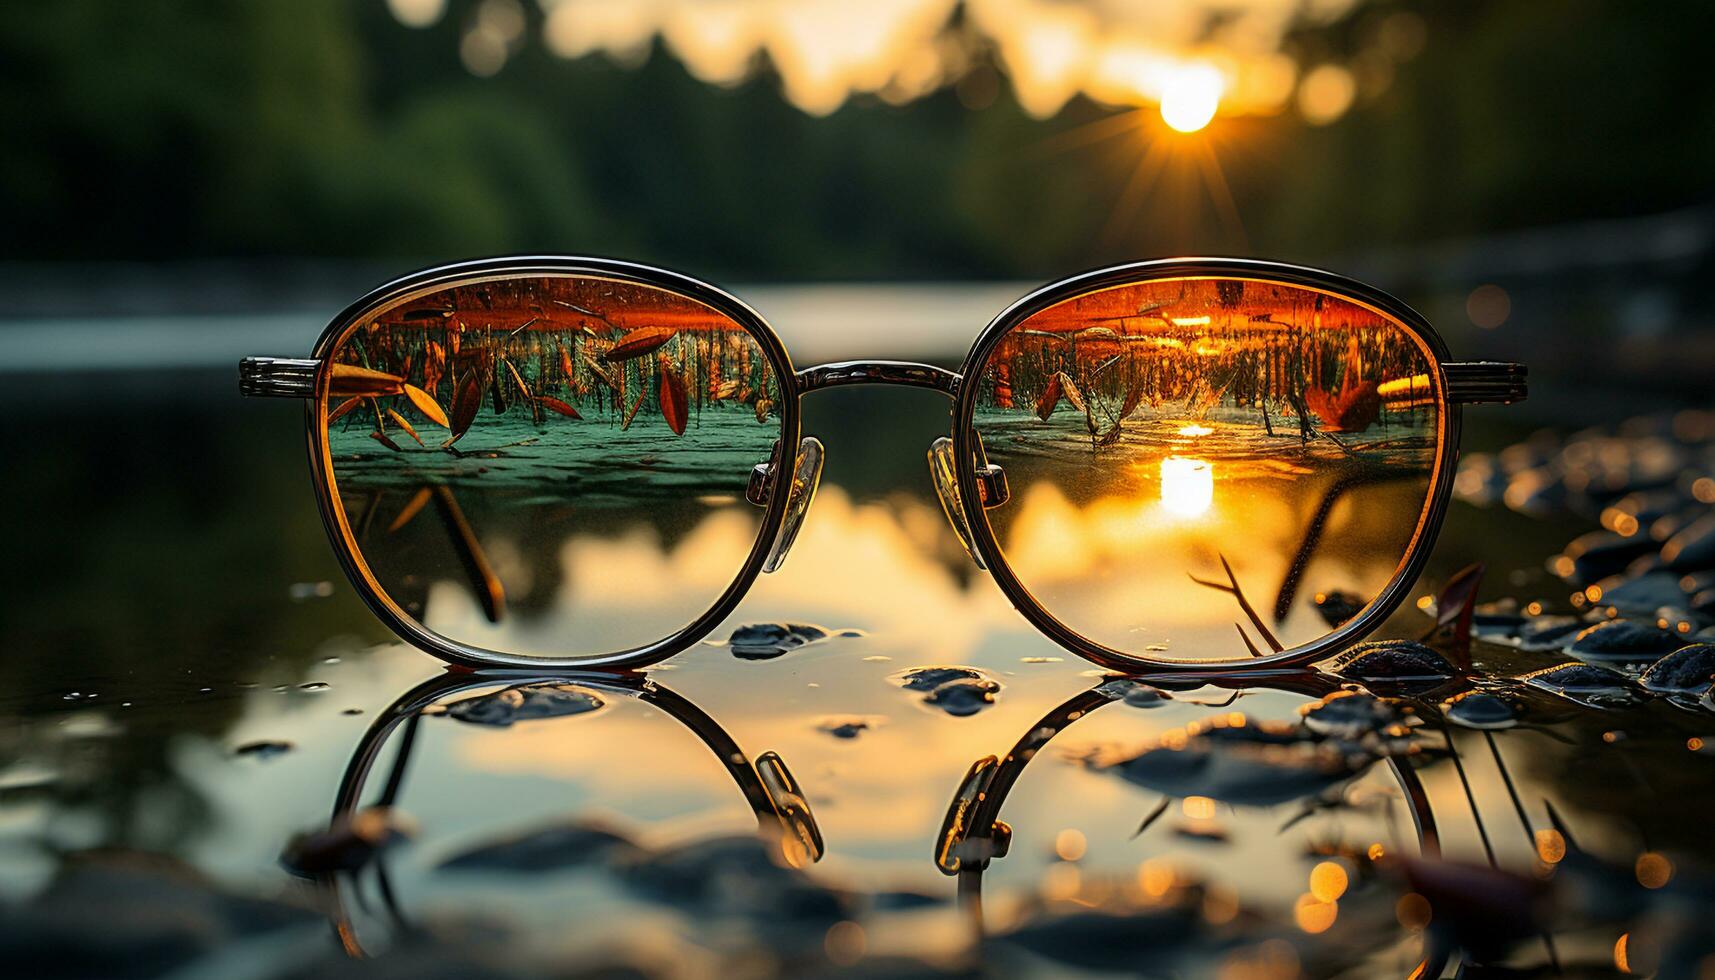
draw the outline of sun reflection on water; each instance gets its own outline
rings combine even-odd
[[[1207,460],[1191,457],[1169,456],[1162,459],[1160,466],[1162,508],[1176,515],[1189,518],[1201,516],[1211,508],[1213,494],[1213,465]]]

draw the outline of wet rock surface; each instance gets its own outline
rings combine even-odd
[[[1708,692],[1715,681],[1715,644],[1704,643],[1679,648],[1652,664],[1639,678],[1639,684],[1646,690],[1660,694],[1699,696]]]
[[[741,625],[731,634],[725,644],[736,658],[748,660],[771,660],[810,645],[840,638],[854,638],[864,636],[863,631],[855,629],[830,629],[814,624],[779,622]]]
[[[505,728],[520,722],[564,717],[596,711],[605,705],[605,700],[594,692],[570,685],[540,684],[506,689],[492,693],[463,699],[446,706],[443,715],[466,724]]]
[[[1000,682],[973,668],[933,666],[908,670],[895,675],[894,680],[907,691],[924,692],[920,703],[955,717],[969,717],[993,705],[1003,688]]]
[[[1677,633],[1661,628],[1652,622],[1618,619],[1597,624],[1580,631],[1564,649],[1567,654],[1583,662],[1607,666],[1639,666],[1651,663],[1684,645],[1686,641]]]

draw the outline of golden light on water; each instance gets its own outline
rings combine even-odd
[[[1183,426],[1177,430],[1177,435],[1188,437],[1198,437],[1208,435],[1213,432],[1212,428],[1198,424],[1193,423]]]
[[[1177,516],[1190,518],[1204,515],[1211,508],[1213,495],[1213,478],[1212,465],[1208,460],[1179,456],[1168,456],[1160,462],[1161,500],[1164,509]]]
[[[1219,107],[1225,84],[1221,74],[1213,66],[1206,64],[1190,64],[1171,72],[1161,92],[1159,111],[1164,122],[1171,128],[1182,133],[1192,133],[1202,129],[1210,123]]]

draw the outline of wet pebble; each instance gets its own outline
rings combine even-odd
[[[893,679],[905,689],[924,693],[922,701],[925,705],[958,717],[966,717],[977,713],[994,704],[1003,685],[974,668],[955,666],[932,666],[908,670],[895,675]]]
[[[734,630],[726,643],[735,657],[750,660],[764,660],[773,659],[812,644],[836,638],[860,637],[866,635],[860,630],[852,629],[832,630],[813,624],[789,623],[763,623],[743,625]]]
[[[295,747],[291,742],[281,741],[259,740],[242,744],[233,750],[234,756],[253,758],[260,760],[269,760],[292,751]]]
[[[966,667],[946,666],[937,666],[911,669],[898,674],[895,679],[907,690],[918,691],[930,691],[946,682],[963,679],[970,680],[982,679],[984,675],[978,670]]]
[[[1686,596],[1679,583],[1679,576],[1673,572],[1658,570],[1638,575],[1606,579],[1598,583],[1595,602],[1612,608],[1623,614],[1637,614],[1650,613],[1659,608],[1683,603]]]
[[[1529,618],[1516,629],[1510,642],[1522,650],[1536,652],[1562,649],[1576,633],[1589,625],[1586,621],[1570,615],[1542,615]]]
[[[1587,663],[1613,666],[1640,665],[1654,662],[1687,642],[1678,635],[1648,622],[1619,619],[1596,624],[1579,632],[1565,650],[1568,655]]]
[[[371,807],[337,818],[328,828],[297,835],[288,844],[279,859],[286,870],[301,876],[311,876],[341,871],[355,871],[365,866],[382,850],[409,838],[415,832],[410,821],[391,807]]]
[[[1145,709],[1159,707],[1172,700],[1172,695],[1152,685],[1130,678],[1120,677],[1106,682],[1098,689],[1103,695],[1132,707]]]
[[[571,685],[542,684],[516,687],[460,700],[447,706],[444,712],[446,716],[465,723],[496,727],[508,727],[516,722],[570,716],[596,711],[605,705],[605,701],[593,693]]]
[[[1645,689],[1657,694],[1688,695],[1697,696],[1709,691],[1715,678],[1715,644],[1703,643],[1679,648],[1652,664],[1639,678],[1639,684]]]
[[[1699,571],[1715,568],[1715,514],[1708,514],[1693,522],[1669,538],[1661,549],[1661,558],[1667,567],[1677,572]]]
[[[1244,721],[1239,724],[1193,725],[1169,734],[1134,754],[1109,760],[1092,754],[1079,761],[1097,771],[1110,772],[1131,783],[1172,797],[1201,796],[1236,805],[1266,807],[1314,796],[1351,778],[1372,760],[1355,760],[1349,753],[1327,750],[1314,735],[1297,725]]]
[[[1413,682],[1446,681],[1458,675],[1458,671],[1440,653],[1423,644],[1407,640],[1379,640],[1357,644],[1317,664],[1319,669],[1346,679],[1367,682]]]
[[[1298,710],[1305,728],[1318,735],[1353,741],[1401,722],[1401,716],[1392,704],[1367,693],[1350,691],[1337,691],[1319,700],[1300,706]]]
[[[1610,530],[1597,530],[1581,535],[1568,544],[1560,555],[1550,560],[1551,569],[1568,581],[1580,585],[1592,583],[1620,572],[1633,560],[1645,554],[1655,552],[1660,545],[1646,534],[1623,535]]]
[[[1608,668],[1585,663],[1571,662],[1524,674],[1517,679],[1531,687],[1551,693],[1587,707],[1606,709],[1627,707],[1641,702],[1644,698],[1636,687],[1626,676]]]
[[[619,867],[622,880],[636,892],[653,901],[700,916],[743,919],[760,928],[787,930],[786,936],[814,936],[819,946],[821,931],[839,921],[854,917],[849,896],[818,885],[804,874],[779,862],[777,849],[756,836],[737,836],[702,840],[656,852],[647,852]]]
[[[1480,730],[1498,730],[1515,726],[1518,721],[1517,709],[1508,701],[1494,694],[1482,691],[1468,691],[1442,703],[1443,712],[1449,721],[1463,727]]]
[[[968,679],[952,680],[938,686],[924,696],[923,703],[956,717],[967,717],[975,714],[994,704],[1002,686],[995,680],[985,678],[976,680]]]
[[[832,717],[823,719],[817,726],[818,730],[839,739],[846,740],[856,739],[863,732],[872,730],[883,723],[882,719],[863,716],[853,717]]]
[[[640,848],[626,836],[598,824],[580,821],[543,827],[523,834],[487,842],[459,852],[440,863],[439,870],[454,871],[501,871],[533,874],[541,872],[564,870],[636,858],[642,854]]]

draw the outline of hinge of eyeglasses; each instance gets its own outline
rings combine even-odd
[[[1527,368],[1521,363],[1485,362],[1455,362],[1442,364],[1449,402],[1465,404],[1487,403],[1508,404],[1524,400],[1528,393]]]
[[[979,502],[986,509],[1000,506],[1009,500],[1010,492],[1005,472],[1001,467],[988,461],[981,437],[973,433],[974,457],[974,474],[979,494]]]
[[[315,394],[316,373],[320,364],[319,360],[264,357],[246,357],[239,362],[239,385],[241,394],[247,396],[308,398]]]

